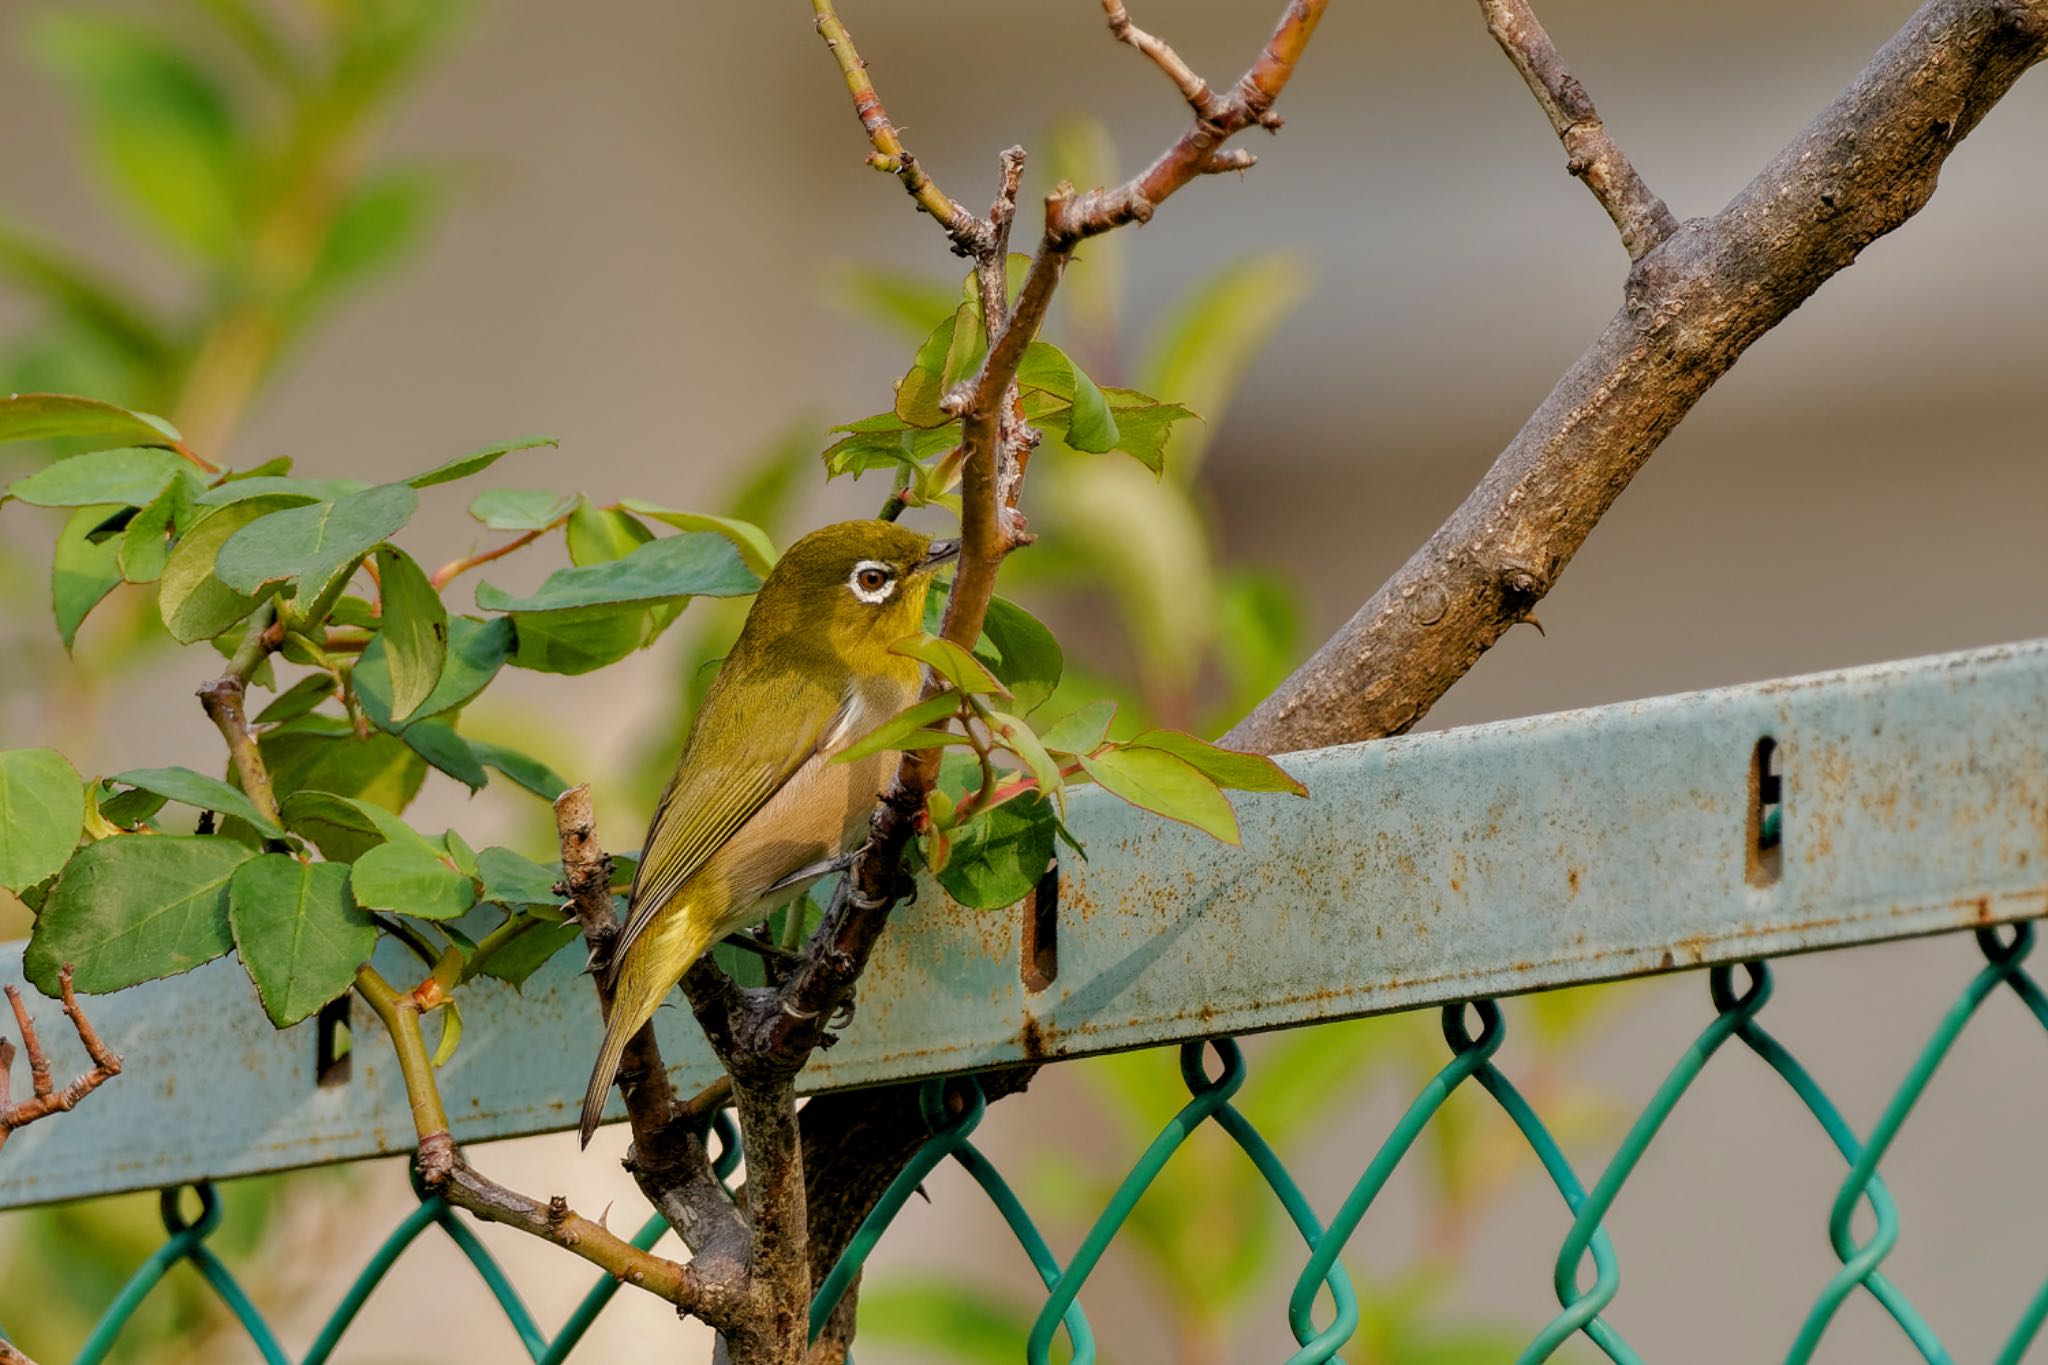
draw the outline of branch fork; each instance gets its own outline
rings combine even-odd
[[[70,1021],[93,1066],[60,1090],[54,1087],[52,1069],[18,989],[10,983],[5,989],[30,1067],[32,1097],[12,1103],[10,1070],[16,1054],[13,1042],[0,1037],[0,1147],[17,1130],[39,1120],[72,1110],[98,1087],[122,1072],[122,1060],[102,1042],[74,996],[72,965],[63,965],[59,977],[62,1012]]]

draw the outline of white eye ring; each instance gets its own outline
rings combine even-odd
[[[848,581],[848,587],[857,599],[864,603],[874,605],[887,601],[894,593],[896,586],[896,574],[886,563],[870,560],[862,560],[856,565]],[[865,586],[862,580],[873,575],[880,575],[881,579],[879,586]]]

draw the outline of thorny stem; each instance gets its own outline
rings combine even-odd
[[[226,672],[197,690],[204,709],[222,735],[243,790],[263,815],[275,822],[280,816],[267,769],[248,723],[244,705],[248,680],[275,645],[271,638],[276,611],[274,602],[266,602],[253,618]]]
[[[0,1146],[4,1146],[12,1132],[50,1115],[71,1110],[98,1087],[122,1071],[121,1059],[103,1043],[75,999],[72,966],[67,963],[60,969],[59,980],[62,1011],[71,1022],[93,1066],[61,1090],[54,1089],[52,1069],[18,989],[10,983],[4,987],[30,1066],[32,1097],[17,1104],[10,1101],[10,1070],[15,1053],[12,1042],[0,1037]]]

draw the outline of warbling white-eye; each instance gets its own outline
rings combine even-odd
[[[698,959],[718,940],[794,900],[864,836],[868,815],[900,755],[885,750],[847,763],[830,762],[834,755],[916,700],[923,666],[890,646],[920,630],[933,571],[959,548],[879,519],[829,525],[793,543],[770,572],[695,719],[676,770],[654,813],[630,893],[628,918],[609,962],[611,1001],[604,1040],[585,1096],[580,1132],[586,1146],[599,1120],[626,1044]]]

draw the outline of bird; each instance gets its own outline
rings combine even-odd
[[[836,868],[863,836],[868,814],[900,755],[886,750],[837,764],[833,757],[917,700],[924,666],[891,646],[920,632],[935,571],[960,553],[957,540],[937,540],[887,520],[831,524],[797,539],[774,565],[754,599],[743,627],[698,710],[673,775],[657,804],[630,888],[626,921],[600,973],[609,1002],[603,1039],[585,1097],[579,1133],[586,1148],[604,1110],[625,1046],[699,958],[724,936],[761,919]]]

